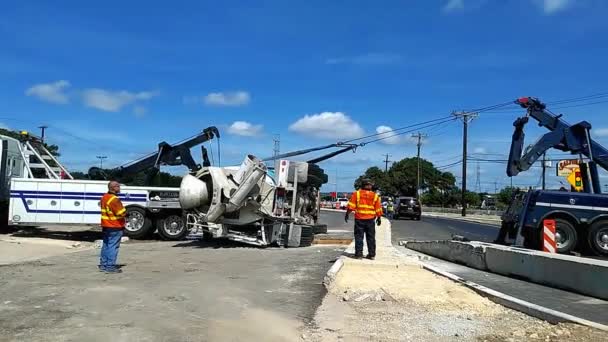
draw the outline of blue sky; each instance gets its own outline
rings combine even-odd
[[[159,141],[176,142],[215,124],[222,133],[222,164],[238,164],[247,152],[266,157],[272,153],[274,134],[280,134],[282,152],[374,133],[383,126],[393,128],[448,115],[454,110],[465,110],[501,103],[522,96],[536,96],[547,102],[608,91],[607,55],[608,2],[591,0],[439,0],[435,1],[300,1],[154,2],[146,1],[106,1],[94,4],[80,1],[22,1],[0,4],[0,123],[8,128],[37,130],[38,125],[47,124],[49,141],[60,144],[63,162],[73,169],[85,170],[96,163],[95,155],[108,155],[107,165],[119,165],[153,150]],[[322,164],[330,175],[329,191],[337,184],[339,191],[351,191],[353,180],[369,166],[383,166],[383,154],[389,153],[391,161],[415,155],[415,144],[406,136],[371,144]],[[515,118],[522,112],[512,107],[493,113],[483,113],[470,125],[470,153],[477,157],[505,159]],[[429,135],[422,148],[422,156],[441,166],[456,162],[461,150],[461,124],[454,122],[421,131]],[[594,126],[594,138],[608,144],[608,103],[588,104],[593,101],[582,101],[562,110],[570,123],[588,119]],[[510,183],[501,164],[479,162],[481,190],[494,190]],[[540,181],[538,168],[512,179],[515,185],[536,185]],[[477,163],[469,163],[469,189],[475,188]],[[544,132],[530,124],[528,135],[530,142]],[[460,165],[445,169],[461,177]],[[549,185],[559,185],[559,178],[550,176]]]

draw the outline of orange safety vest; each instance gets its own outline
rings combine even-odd
[[[362,219],[360,220],[373,219],[379,217],[383,214],[379,196],[375,192],[367,190],[359,190],[353,193],[348,204],[348,209],[354,211],[355,211],[355,219]]]
[[[126,210],[123,206],[119,198],[115,194],[107,193],[103,195],[100,203],[101,207],[101,226],[104,228],[123,229],[125,226],[125,222]]]

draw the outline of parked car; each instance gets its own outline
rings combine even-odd
[[[401,196],[396,199],[395,204],[395,208],[394,219],[398,219],[404,217],[408,217],[417,220],[421,220],[421,207],[420,203],[417,199],[413,197],[409,197]]]
[[[339,209],[346,209],[349,201],[347,198],[338,198],[336,202],[336,208]]]

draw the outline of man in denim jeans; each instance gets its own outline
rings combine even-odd
[[[104,194],[100,202],[101,210],[101,225],[103,233],[103,244],[101,250],[100,263],[99,267],[100,271],[107,273],[121,273],[122,271],[116,263],[122,235],[125,225],[126,210],[118,197],[120,190],[120,184],[114,180],[108,183],[108,193]]]

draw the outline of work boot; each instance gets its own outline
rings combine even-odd
[[[122,270],[118,268],[109,268],[111,269],[106,269],[102,272],[107,273],[122,273]]]
[[[363,255],[359,255],[355,254],[354,257],[354,258],[359,260],[363,258]]]
[[[375,260],[375,256],[367,255],[366,258],[370,260]]]

